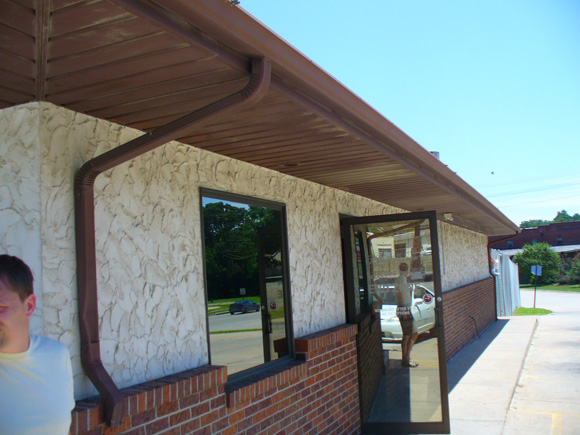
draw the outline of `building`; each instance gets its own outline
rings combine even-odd
[[[489,264],[487,237],[519,231],[517,227],[475,190],[413,140],[237,6],[223,0],[137,0],[37,2],[2,1],[0,67],[0,250],[22,257],[34,270],[39,307],[32,321],[33,330],[67,343],[71,352],[78,405],[74,413],[72,432],[160,432],[171,429],[185,433],[379,433],[386,430],[443,431],[448,427],[445,361],[475,337],[474,320],[480,331],[495,320],[494,283]],[[426,271],[410,283],[430,290],[438,307],[438,328],[414,352],[436,362],[418,367],[429,381],[420,415],[411,413],[411,403],[383,404],[389,412],[387,421],[373,419],[373,408],[382,396],[385,382],[394,382],[408,393],[401,360],[385,349],[373,291],[377,279],[394,279],[398,270],[384,268],[368,235],[373,230],[379,240],[417,241],[391,253],[394,262],[406,257],[412,269]],[[225,292],[237,292],[240,298],[257,298],[261,309],[256,313],[220,316],[212,311]],[[254,220],[235,221],[225,241],[210,224],[235,215]],[[233,279],[218,281],[212,272],[218,253],[228,260],[216,273]],[[241,275],[231,275],[253,263],[244,285],[234,286]],[[249,318],[250,326],[233,325]]]
[[[490,247],[494,249],[506,250],[509,249],[521,249],[525,245],[533,245],[537,243],[547,243],[553,247],[561,247],[573,245],[580,245],[580,222],[558,222],[531,228],[524,228],[516,235],[512,237],[500,236],[494,236],[490,237]]]

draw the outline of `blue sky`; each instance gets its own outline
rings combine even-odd
[[[316,63],[429,151],[439,151],[441,160],[488,199],[516,224],[529,219],[553,219],[559,210],[565,209],[571,214],[580,213],[580,0],[443,1],[392,0],[241,0],[240,6]]]

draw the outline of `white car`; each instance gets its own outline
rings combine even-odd
[[[380,312],[382,339],[387,342],[394,341],[402,339],[402,331],[399,319],[396,314],[397,304],[395,285],[378,284],[377,289],[378,293],[381,297],[383,304]],[[413,292],[413,301],[412,312],[414,320],[414,330],[419,334],[431,331],[435,326],[435,297],[433,292],[421,285],[411,284]]]

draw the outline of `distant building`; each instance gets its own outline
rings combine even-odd
[[[576,245],[580,245],[580,222],[562,222],[530,228],[525,228],[519,233],[510,238],[506,238],[506,236],[489,236],[490,248],[502,250],[523,248],[524,245],[533,245],[537,243],[547,243],[554,247],[561,246]]]
[[[530,228],[526,228],[516,235],[510,238],[507,236],[489,236],[490,249],[500,250],[504,256],[511,257],[523,250],[524,245],[533,245],[539,243],[548,243],[555,251],[559,253],[562,260],[566,259],[570,260],[580,254],[580,222],[562,222]]]

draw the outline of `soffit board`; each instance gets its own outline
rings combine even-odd
[[[180,139],[184,143],[304,179],[360,195],[410,211],[435,210],[454,213],[465,226],[490,235],[514,231],[516,227],[485,199],[405,134],[247,14],[224,1],[205,0],[193,2],[161,0],[156,3],[140,1],[56,1],[0,0],[0,107],[8,107],[30,101],[47,101],[83,113],[145,131],[154,129],[243,88],[248,80],[248,59],[252,56],[265,56],[273,60],[273,83],[267,95],[254,107],[215,120]],[[192,37],[201,36],[202,43],[194,43]]]

